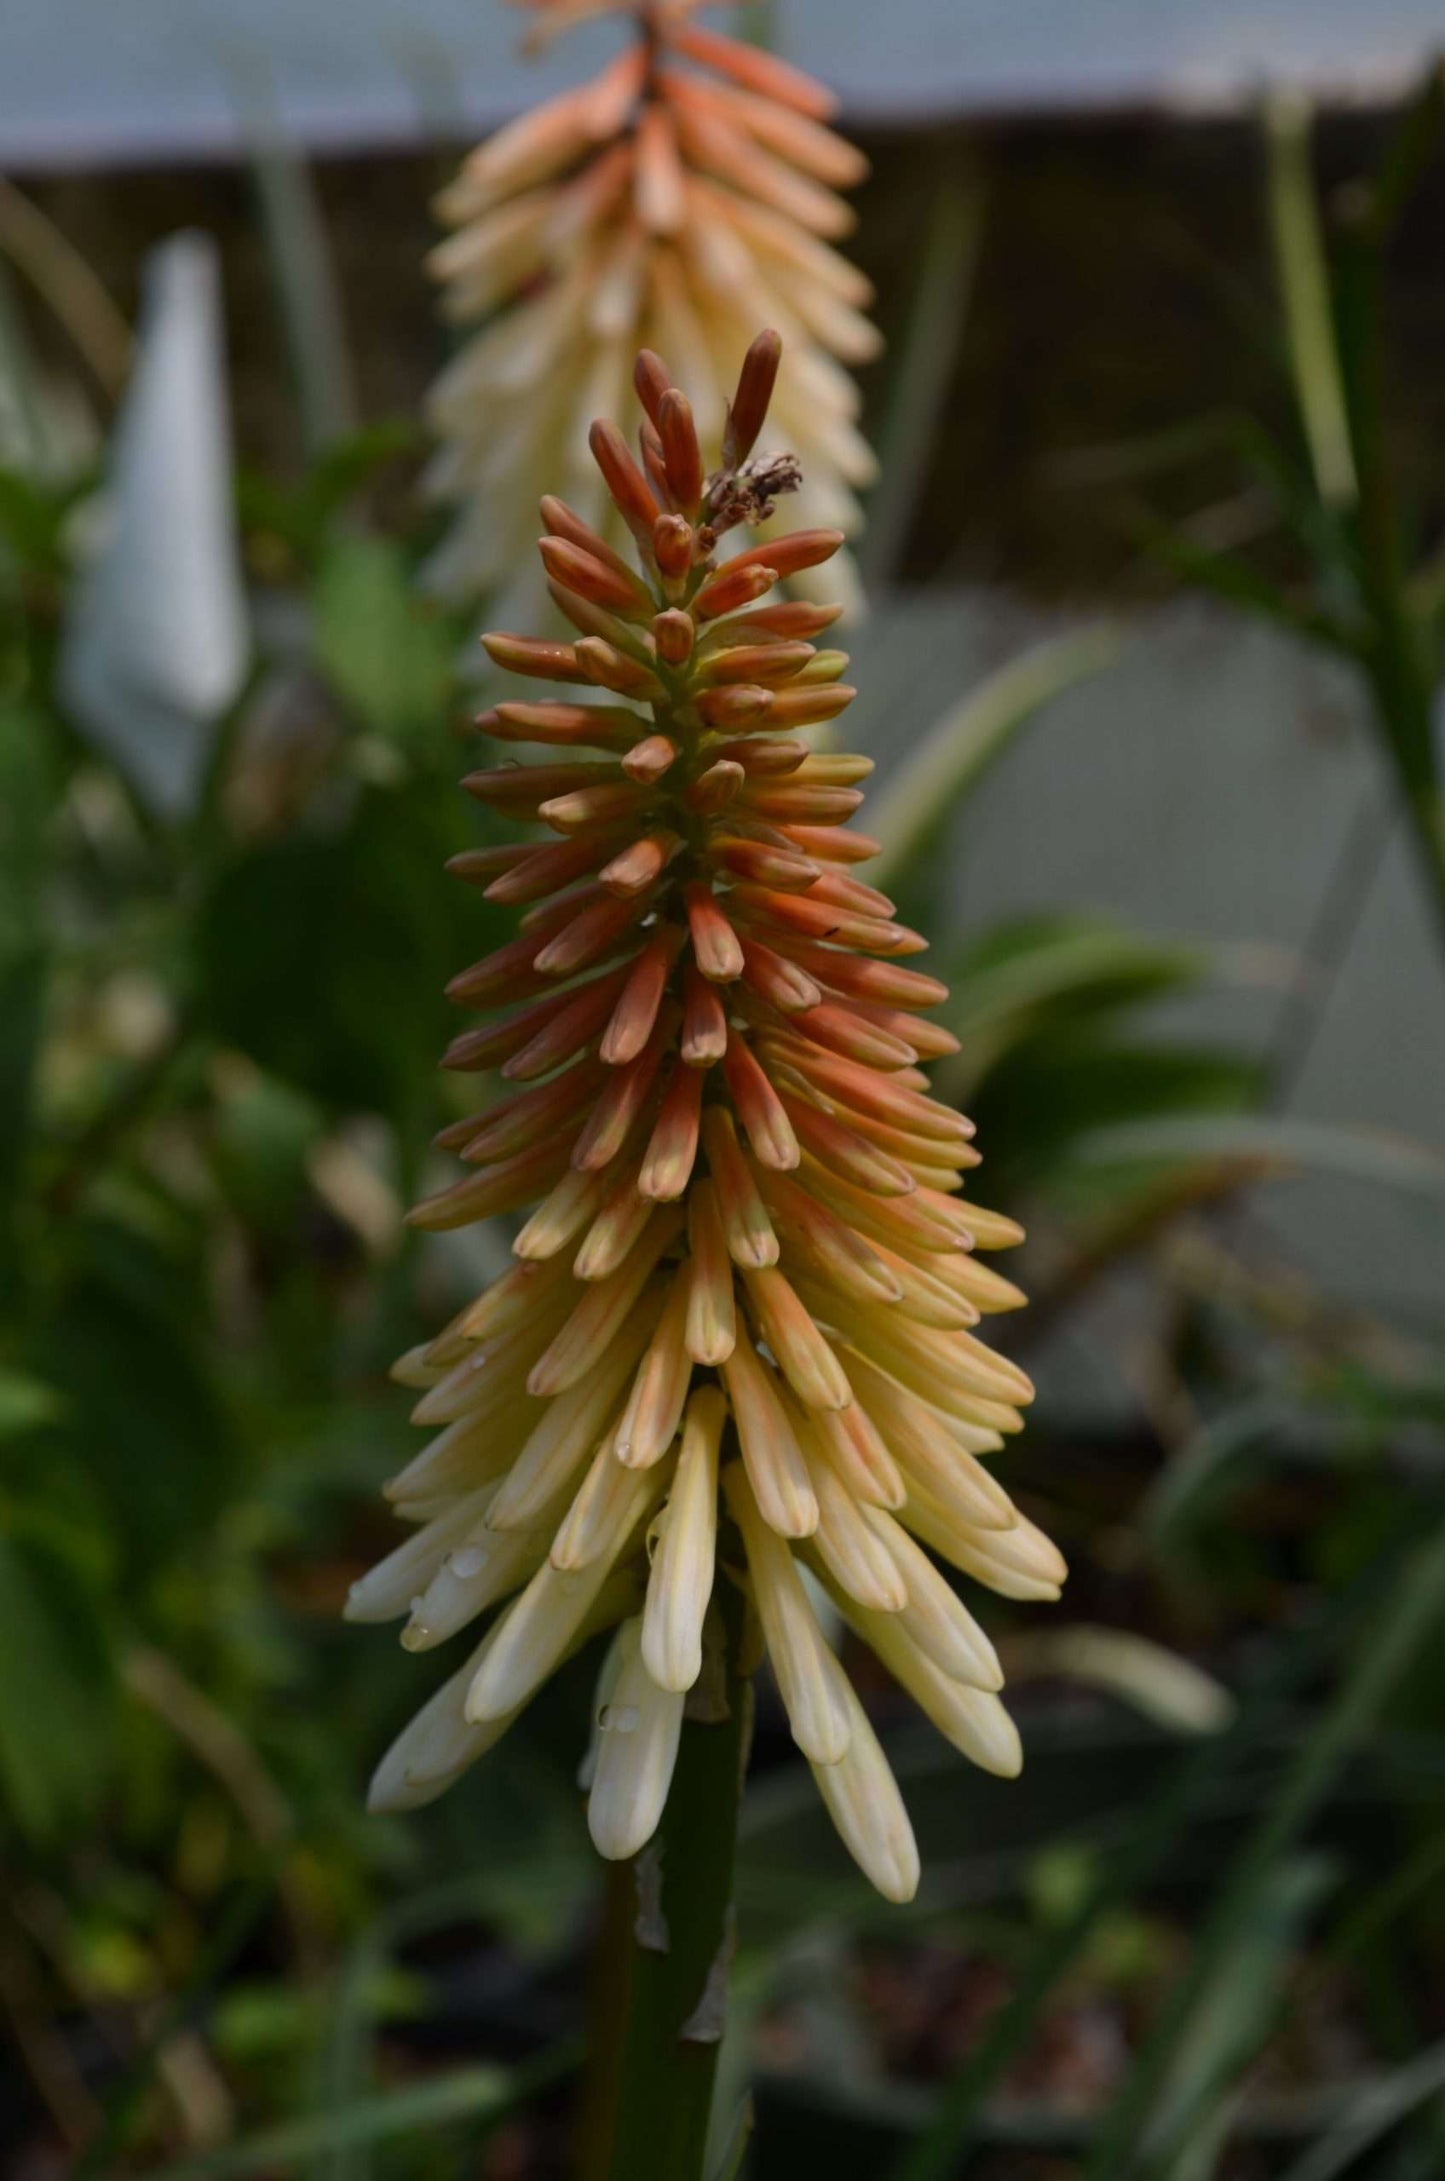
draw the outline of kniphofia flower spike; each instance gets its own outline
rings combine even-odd
[[[845,1843],[883,1894],[907,1899],[919,1869],[899,1792],[817,1607],[826,1597],[957,1748],[985,1769],[1011,1775],[1021,1760],[993,1646],[931,1554],[1011,1599],[1055,1598],[1065,1570],[1056,1548],[1015,1508],[986,1465],[1032,1393],[1024,1373],[977,1338],[979,1318],[1024,1298],[974,1253],[1020,1240],[1015,1224],[959,1195],[976,1155],[969,1122],[928,1097],[920,1063],[956,1047],[926,1016],[945,989],[908,962],[925,944],[855,872],[875,845],[850,829],[867,760],[808,751],[806,732],[847,707],[843,654],[816,645],[835,609],[776,598],[778,580],[832,556],[840,534],[811,527],[717,558],[720,533],[760,516],[797,475],[791,456],[754,453],[780,358],[776,334],[749,349],[727,419],[725,467],[705,478],[689,403],[651,352],[637,359],[641,462],[610,423],[594,424],[591,445],[642,572],[556,499],[543,500],[542,561],[576,639],[484,638],[499,666],[573,686],[569,700],[503,701],[480,724],[501,742],[551,745],[549,761],[503,764],[470,776],[470,792],[548,835],[462,854],[457,872],[522,912],[518,937],[453,980],[456,1001],[498,1015],[453,1042],[451,1068],[502,1071],[506,1095],[442,1132],[468,1172],[412,1216],[433,1231],[525,1209],[512,1268],[398,1370],[433,1437],[388,1489],[414,1534],[352,1592],[353,1618],[409,1617],[402,1642],[423,1651],[493,1614],[478,1646],[397,1740],[376,1774],[373,1802],[392,1809],[429,1801],[498,1739],[556,1665],[601,1629],[617,1630],[603,1672],[588,1818],[605,1856],[634,1854],[659,1823],[687,1702],[716,1653],[719,1585],[743,1583],[791,1724]]]
[[[804,463],[798,519],[853,530],[859,513],[854,490],[872,477],[872,455],[857,430],[858,394],[846,368],[876,353],[869,281],[833,247],[854,221],[841,194],[867,171],[862,155],[824,125],[834,103],[824,87],[765,52],[696,22],[698,0],[520,0],[540,41],[594,15],[623,16],[628,42],[599,76],[506,125],[469,157],[438,207],[453,231],[432,256],[449,318],[476,331],[444,372],[431,394],[431,419],[442,444],[431,483],[461,510],[431,569],[437,588],[461,597],[505,585],[494,610],[510,625],[531,625],[542,603],[530,573],[530,524],[539,493],[559,489],[612,544],[624,541],[588,462],[587,431],[593,415],[625,416],[633,355],[649,343],[680,363],[707,459],[718,460],[730,370],[758,324],[779,325],[789,347],[775,402],[775,427]],[[846,587],[828,594],[853,604],[851,571],[842,567]]]

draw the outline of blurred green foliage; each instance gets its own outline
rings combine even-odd
[[[573,1787],[592,1669],[577,1661],[479,1774],[404,1824],[363,1816],[365,1773],[419,1694],[416,1662],[336,1620],[349,1581],[387,1536],[374,1492],[404,1448],[403,1407],[385,1367],[484,1277],[506,1236],[419,1246],[400,1224],[448,1105],[444,981],[499,938],[504,922],[439,869],[487,824],[462,798],[471,629],[416,591],[429,522],[410,489],[413,429],[320,430],[326,372],[299,359],[319,452],[299,482],[242,475],[237,491],[259,655],[216,740],[197,807],[159,819],[60,698],[56,668],[92,468],[17,458],[0,472],[0,2001],[12,2035],[0,2095],[22,2173],[399,2176],[549,2176],[566,2170],[565,2081],[577,2065],[597,1881]],[[718,2177],[825,2168],[838,2176],[1320,2181],[1346,2170],[1396,2181],[1441,2170],[1445,1723],[1430,1661],[1445,1590],[1445,1376],[1438,1356],[1280,1276],[1240,1242],[1242,1198],[1301,1147],[1268,1127],[1268,1085],[1249,1058],[1168,1032],[1159,1009],[1211,977],[1206,954],[1071,914],[959,934],[937,928],[939,823],[1049,694],[1112,647],[1089,636],[969,696],[890,795],[887,846],[903,911],[933,928],[960,1050],[937,1079],[978,1121],[995,1199],[1033,1228],[1020,1352],[1081,1321],[1122,1273],[1146,1287],[1138,1425],[1091,1436],[1047,1409],[1010,1461],[1076,1570],[1061,1631],[998,1603],[991,1618],[1026,1711],[1029,1770],[1009,1787],[971,1775],[870,1684],[916,1818],[929,1879],[912,1910],[883,1909],[843,1860],[765,1702],[740,1862],[738,1952],[718,2114]],[[1326,556],[1318,601],[1277,600],[1248,572],[1176,563],[1309,634],[1326,633],[1341,530],[1293,457],[1269,460],[1292,494],[1296,543]],[[962,251],[978,206],[945,177],[937,248]],[[1075,1681],[1059,1677],[1070,1626],[1113,1635]],[[941,338],[937,297],[913,313],[919,341]],[[936,378],[905,354],[900,386]]]

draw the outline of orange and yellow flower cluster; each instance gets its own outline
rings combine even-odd
[[[505,126],[469,157],[439,206],[454,231],[432,257],[450,319],[479,327],[434,386],[430,417],[442,443],[431,483],[461,511],[431,570],[437,587],[459,597],[502,587],[497,613],[528,626],[540,604],[530,577],[529,528],[539,493],[561,488],[588,522],[618,542],[586,455],[590,418],[626,413],[632,357],[646,343],[673,357],[690,389],[703,449],[717,459],[730,366],[760,323],[782,328],[789,354],[777,393],[777,425],[804,462],[800,519],[853,531],[860,516],[854,490],[871,479],[873,459],[857,428],[858,394],[846,368],[876,353],[869,282],[833,247],[854,222],[841,194],[866,172],[863,157],[825,125],[831,94],[791,65],[696,22],[697,0],[521,0],[540,37],[603,13],[626,17],[629,42],[598,77]]]
[[[453,999],[496,1016],[452,1044],[451,1068],[501,1071],[508,1094],[443,1132],[469,1171],[412,1216],[433,1231],[529,1209],[509,1271],[398,1370],[435,1435],[388,1489],[414,1534],[353,1590],[355,1619],[408,1617],[403,1642],[422,1651],[491,1614],[480,1644],[395,1743],[376,1775],[374,1802],[396,1808],[430,1800],[499,1737],[555,1667],[599,1630],[616,1630],[604,1671],[588,1820],[604,1855],[632,1855],[659,1823],[687,1704],[721,1642],[720,1584],[743,1585],[792,1726],[844,1841],[883,1894],[909,1898],[919,1875],[913,1836],[896,1785],[825,1627],[840,1616],[969,1759],[1005,1775],[1021,1761],[992,1644],[932,1555],[1008,1598],[1055,1598],[1065,1567],[985,1466],[1032,1393],[1023,1371],[985,1346],[973,1328],[1024,1297],[974,1253],[1020,1240],[1014,1223],[959,1195],[976,1155],[969,1122],[929,1097],[920,1063],[956,1048],[926,1016],[945,988],[907,963],[925,944],[855,872],[875,846],[850,828],[868,761],[810,750],[805,734],[847,707],[844,654],[817,645],[837,609],[777,597],[780,581],[826,562],[842,542],[836,529],[804,528],[718,557],[725,533],[765,519],[798,478],[792,455],[755,451],[780,363],[777,335],[754,341],[726,415],[721,468],[706,475],[691,406],[655,354],[639,356],[640,459],[611,424],[593,424],[590,447],[642,572],[559,499],[544,498],[541,555],[552,597],[577,633],[570,643],[502,633],[483,640],[499,667],[571,686],[568,701],[503,701],[480,724],[501,742],[548,745],[555,756],[474,773],[471,793],[547,835],[460,856],[459,874],[522,912],[518,937],[453,980]]]

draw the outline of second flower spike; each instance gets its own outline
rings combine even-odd
[[[432,390],[431,419],[442,443],[431,482],[459,511],[431,572],[440,589],[465,597],[492,590],[501,619],[534,620],[541,601],[525,557],[537,495],[558,488],[615,544],[638,512],[624,494],[613,509],[586,459],[589,420],[627,412],[631,358],[648,343],[682,363],[704,460],[736,468],[736,449],[724,449],[725,395],[734,361],[759,323],[776,323],[788,338],[788,358],[775,395],[774,426],[802,460],[801,516],[806,523],[853,531],[874,464],[857,426],[859,398],[847,369],[877,353],[869,282],[835,247],[854,222],[843,194],[867,171],[862,155],[825,125],[834,103],[822,85],[766,52],[698,23],[696,0],[520,0],[538,40],[602,14],[624,18],[627,44],[599,76],[505,126],[470,156],[438,205],[453,232],[431,258],[449,319],[478,326]],[[845,555],[830,594],[851,608],[855,589]],[[680,449],[687,438],[679,415],[659,422]]]

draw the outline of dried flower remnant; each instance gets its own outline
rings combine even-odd
[[[986,1465],[1032,1393],[1024,1373],[981,1343],[973,1328],[1024,1297],[974,1253],[1020,1240],[1012,1222],[959,1196],[975,1154],[970,1123],[928,1097],[920,1063],[956,1049],[927,1015],[945,989],[908,962],[924,944],[855,873],[874,845],[850,829],[867,761],[808,751],[805,731],[847,707],[843,654],[816,645],[837,609],[777,598],[778,579],[836,553],[838,531],[804,528],[719,559],[706,509],[741,492],[780,356],[776,333],[751,346],[728,414],[726,474],[706,479],[688,402],[655,354],[639,356],[640,461],[612,424],[594,424],[591,445],[641,572],[556,498],[543,501],[542,557],[574,642],[490,635],[491,657],[517,672],[573,685],[578,700],[504,701],[480,723],[496,739],[552,746],[552,761],[493,766],[465,783],[478,798],[549,833],[458,857],[458,873],[521,912],[519,937],[453,980],[453,998],[497,1016],[453,1042],[453,1069],[501,1069],[506,1095],[442,1133],[469,1171],[412,1215],[432,1231],[529,1208],[509,1271],[397,1370],[434,1435],[388,1489],[414,1534],[353,1589],[354,1619],[409,1617],[402,1641],[422,1651],[494,1613],[479,1644],[401,1736],[378,1769],[372,1800],[391,1809],[429,1801],[498,1738],[560,1661],[600,1630],[616,1630],[603,1673],[589,1824],[605,1856],[636,1853],[662,1815],[688,1696],[720,1638],[719,1584],[742,1583],[793,1728],[843,1840],[884,1895],[910,1897],[919,1868],[898,1788],[813,1604],[821,1589],[949,1740],[981,1767],[1011,1775],[1021,1762],[992,1645],[932,1556],[1012,1599],[1053,1599],[1066,1572],[1057,1550],[1013,1505]]]
[[[430,481],[460,512],[431,569],[438,588],[460,597],[504,587],[495,609],[506,622],[534,623],[544,603],[529,566],[530,522],[540,492],[558,488],[613,545],[625,536],[587,458],[590,418],[627,413],[631,359],[642,344],[655,346],[681,364],[705,457],[737,499],[717,527],[764,519],[776,490],[767,454],[747,477],[721,448],[728,373],[757,324],[779,325],[789,348],[773,411],[777,433],[799,456],[798,520],[852,532],[859,517],[855,489],[871,480],[873,459],[857,428],[858,394],[847,369],[877,353],[869,282],[833,247],[854,221],[841,194],[867,171],[862,155],[824,125],[834,103],[824,87],[771,55],[696,22],[698,0],[512,0],[529,15],[535,45],[592,16],[622,15],[630,41],[599,75],[504,127],[470,156],[438,205],[452,232],[431,258],[452,321],[479,326],[433,388],[430,416],[442,444]],[[856,585],[845,554],[828,595],[853,608]],[[796,588],[809,590],[815,572],[798,570]]]

